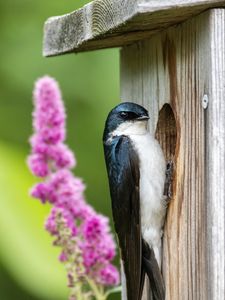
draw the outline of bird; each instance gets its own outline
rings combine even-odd
[[[121,260],[126,279],[126,288],[127,300],[140,300],[142,296],[145,274],[149,277],[151,293],[154,300],[161,300],[165,299],[165,294],[164,285],[161,273],[161,242],[167,205],[164,193],[164,188],[166,176],[166,160],[160,145],[153,135],[149,133],[148,129],[149,113],[143,106],[132,102],[122,102],[110,111],[106,120],[103,136],[104,155],[108,177],[111,200],[114,225],[119,244]]]

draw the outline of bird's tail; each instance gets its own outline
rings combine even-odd
[[[143,239],[142,242],[142,262],[144,270],[149,278],[150,288],[153,300],[165,300],[165,291],[163,279],[156,259],[155,256],[153,249],[149,247],[149,246]]]

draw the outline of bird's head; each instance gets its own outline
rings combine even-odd
[[[136,134],[145,134],[147,130],[147,123],[149,118],[148,111],[143,107],[135,103],[129,102],[125,102],[118,105],[110,111],[105,124],[105,128],[103,138],[104,141],[107,141],[110,137],[124,135],[128,136]]]

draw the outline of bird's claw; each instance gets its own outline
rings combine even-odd
[[[174,164],[172,160],[168,160],[170,161],[167,161],[166,168],[166,176],[164,188],[164,194],[166,197],[168,202],[172,197],[172,184],[173,178]]]

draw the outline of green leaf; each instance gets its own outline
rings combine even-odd
[[[108,290],[106,294],[107,298],[110,294],[118,293],[121,293],[122,291],[122,286],[120,286],[122,285],[118,286],[114,288]]]

